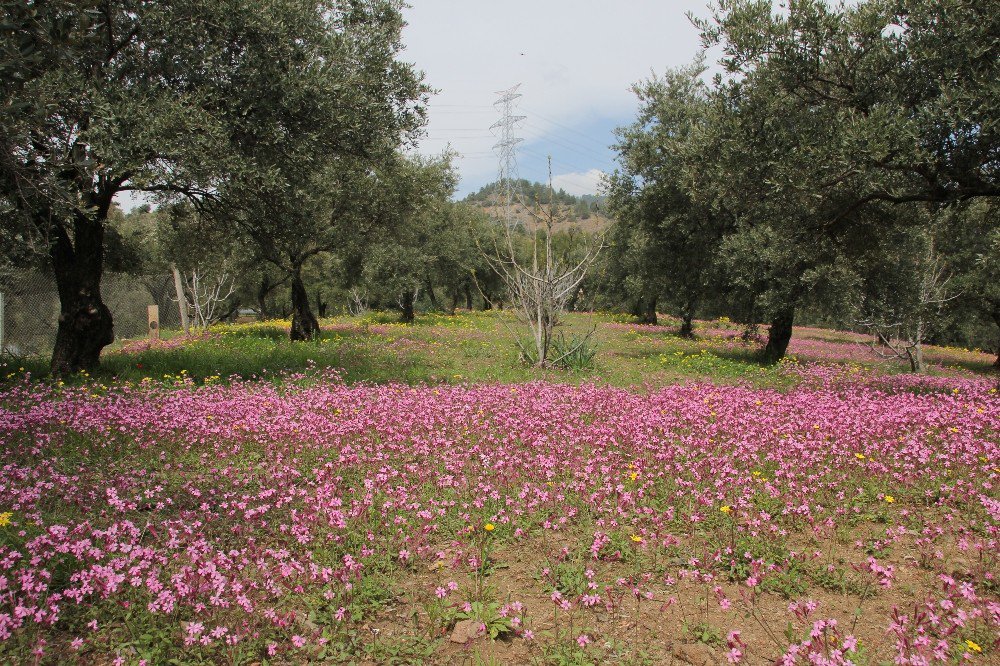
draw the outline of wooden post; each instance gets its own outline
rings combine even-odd
[[[173,275],[177,299],[180,312],[180,318],[183,331],[186,335],[190,335],[188,315],[188,303],[184,292],[184,288],[181,276],[175,265],[171,264],[171,268]]]
[[[160,336],[160,332],[159,313],[157,305],[149,305],[147,309],[148,311],[148,324],[149,330],[148,332],[150,340],[158,340]]]

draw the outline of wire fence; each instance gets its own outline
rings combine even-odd
[[[0,317],[0,353],[18,358],[50,356],[55,340],[60,309],[58,294],[52,274],[44,271],[23,271],[0,280],[0,293],[2,297],[2,313]],[[148,305],[158,305],[160,328],[175,328],[181,326],[172,274],[135,275],[107,272],[102,279],[102,297],[112,314],[116,339],[145,336],[148,331]]]

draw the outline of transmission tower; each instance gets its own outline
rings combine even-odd
[[[516,147],[523,139],[514,135],[517,124],[527,117],[515,114],[517,100],[522,96],[518,91],[522,84],[518,84],[506,90],[498,92],[498,99],[493,105],[501,114],[501,118],[489,128],[498,135],[498,141],[494,146],[499,162],[499,170],[495,195],[497,207],[501,210],[501,217],[509,229],[517,224],[514,207],[519,200],[518,174],[516,154]]]

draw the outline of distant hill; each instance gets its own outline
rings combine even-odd
[[[576,196],[566,193],[562,188],[551,192],[551,198],[561,220],[556,227],[577,227],[589,232],[598,231],[606,227],[611,221],[604,212],[605,197],[597,195],[588,195]],[[536,202],[545,205],[549,203],[550,194],[548,185],[521,179],[517,181],[521,196],[521,200],[525,206]],[[498,213],[495,206],[496,200],[497,183],[493,182],[483,187],[479,190],[466,196],[464,202],[481,208],[489,214]],[[523,206],[515,206],[515,214],[520,221],[529,227],[533,218]]]

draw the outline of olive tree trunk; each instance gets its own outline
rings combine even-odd
[[[997,358],[993,365],[994,369],[1000,371],[1000,331],[998,331],[997,346]],[[1000,309],[996,309],[998,310],[994,310],[993,317],[998,329],[1000,329]]]
[[[785,355],[792,335],[794,318],[794,308],[789,308],[779,312],[773,317],[769,331],[767,343],[764,350],[763,355],[765,361],[773,363],[781,360]]]
[[[51,361],[51,372],[55,375],[64,375],[97,368],[101,350],[114,341],[112,314],[101,298],[100,286],[103,270],[104,236],[104,222],[107,212],[107,206],[99,208],[94,219],[78,213],[73,220],[73,240],[62,224],[52,225],[53,241],[50,252],[60,304],[60,312],[56,338]]]
[[[403,292],[400,303],[401,311],[401,321],[405,323],[413,323],[415,319],[414,304],[414,292],[408,289]]]
[[[693,320],[696,308],[696,300],[692,298],[687,300],[684,306],[682,314],[682,322],[679,334],[683,337],[693,337]]]
[[[682,323],[678,334],[683,337],[693,337],[693,317],[692,313],[688,311],[682,315]]]
[[[291,322],[290,339],[294,341],[310,340],[316,336],[320,330],[318,321],[310,308],[307,292],[302,281],[301,270],[301,264],[293,264],[291,282],[292,317]]]
[[[639,319],[639,323],[643,324],[656,325],[658,322],[657,308],[658,298],[656,295],[648,298],[641,297],[636,306],[635,312],[635,316]]]
[[[425,279],[425,286],[431,306],[434,310],[438,308],[438,303],[432,282],[428,275]]]

